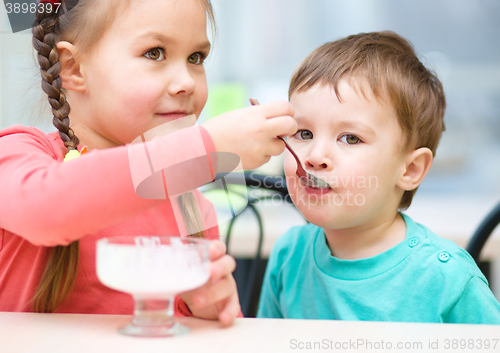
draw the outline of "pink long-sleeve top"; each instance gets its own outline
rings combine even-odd
[[[16,125],[0,131],[0,311],[32,311],[31,301],[47,263],[48,247],[67,245],[76,240],[80,240],[80,261],[73,291],[56,311],[66,313],[133,314],[133,302],[131,296],[108,288],[101,284],[96,275],[95,262],[95,248],[97,239],[118,235],[179,235],[186,230],[176,220],[175,213],[178,203],[167,199],[145,199],[136,195],[129,163],[129,154],[146,147],[150,154],[165,159],[159,164],[166,166],[215,151],[214,145],[208,133],[202,127],[192,126],[141,144],[91,151],[74,160],[62,163],[66,151],[63,143],[57,133],[46,134],[35,128]],[[195,189],[194,195],[206,226],[205,236],[210,239],[218,239],[218,231],[216,224],[216,215],[212,204]],[[184,302],[176,298],[176,314],[190,314]],[[202,135],[202,142],[194,137]]]

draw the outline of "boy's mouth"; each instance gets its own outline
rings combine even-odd
[[[308,186],[304,186],[304,188],[307,194],[321,196],[331,191],[333,190],[330,188],[313,188]]]

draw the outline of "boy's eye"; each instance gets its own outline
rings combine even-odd
[[[152,59],[150,60],[160,61],[164,59],[164,50],[161,48],[155,48],[148,51],[144,54],[147,58]]]
[[[202,63],[204,59],[204,55],[202,53],[198,52],[191,54],[188,58],[188,63],[196,65]]]
[[[340,141],[350,145],[358,144],[358,143],[362,141],[356,136],[351,134],[348,134],[341,136]]]
[[[296,137],[302,140],[308,140],[313,138],[313,134],[311,131],[307,130],[300,130],[295,134],[296,136]]]

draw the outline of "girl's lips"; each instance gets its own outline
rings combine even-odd
[[[186,115],[187,117],[187,113],[181,112],[171,112],[169,113],[157,113],[157,115],[162,117],[165,118],[173,120],[185,117]]]
[[[304,188],[307,194],[309,194],[321,196],[331,191],[333,190],[330,188],[323,189],[313,188],[306,186],[304,186]]]

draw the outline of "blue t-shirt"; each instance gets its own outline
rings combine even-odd
[[[486,279],[468,253],[451,241],[440,238],[424,226],[416,223],[409,217],[403,214],[407,229],[406,239],[389,250],[369,258],[354,260],[343,260],[333,257],[328,247],[323,229],[311,224],[293,228],[277,240],[270,256],[264,279],[257,316],[267,318],[325,319],[420,322],[486,323],[500,324],[500,305],[489,288]]]

